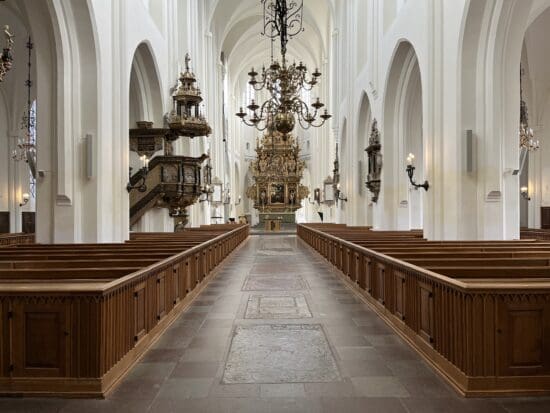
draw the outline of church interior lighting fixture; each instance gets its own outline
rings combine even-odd
[[[429,184],[427,180],[425,180],[423,184],[417,184],[414,179],[414,172],[416,168],[414,166],[414,159],[415,157],[413,153],[409,153],[409,154],[407,158],[407,164],[406,171],[409,178],[410,183],[415,189],[422,188],[427,192],[429,188]]]
[[[28,60],[27,64],[28,68],[27,78],[25,82],[25,86],[27,90],[27,109],[22,118],[21,127],[24,131],[24,137],[19,138],[16,148],[12,152],[12,158],[15,162],[24,161],[28,163],[33,178],[36,178],[36,112],[31,97],[31,93],[33,82],[31,78],[32,60],[32,52],[34,45],[30,37],[29,38],[25,47],[28,49]]]
[[[29,201],[30,199],[30,194],[25,192],[25,193],[22,194],[22,202],[18,205],[21,207],[25,206]]]
[[[340,181],[339,164],[338,147],[338,143],[336,143],[335,157],[334,164],[332,183],[334,194],[334,198],[335,202],[342,201],[347,202],[348,200],[346,196],[342,192],[340,188]]]
[[[529,127],[528,118],[528,111],[527,104],[523,96],[523,81],[524,71],[522,67],[520,70],[520,123],[519,132],[520,148],[527,151],[535,151],[539,149],[540,145],[539,140],[534,137],[533,129]]]
[[[212,168],[210,155],[210,151],[208,151],[208,155],[207,162],[203,168],[203,177],[202,181],[205,183],[201,187],[201,191],[205,198],[199,198],[199,202],[211,202],[212,198],[212,194],[214,193],[214,188],[212,184]]]
[[[130,192],[134,189],[136,189],[140,192],[147,192],[146,180],[149,170],[149,160],[146,155],[141,155],[140,159],[142,166],[139,171],[140,175],[139,174],[139,179],[137,183],[133,185],[129,181],[126,187],[127,191]]]
[[[13,40],[14,35],[10,32],[10,28],[8,25],[4,25],[4,33],[6,40],[6,45],[3,49],[0,61],[0,82],[2,82],[7,74],[11,69],[13,65],[13,59],[12,50],[14,41]]]
[[[523,199],[529,201],[532,199],[529,196],[528,187],[526,186],[522,186],[520,189],[520,193]]]
[[[337,204],[339,202],[337,201],[342,201],[347,202],[348,200],[348,199],[343,193],[340,188],[340,184],[339,183],[336,185],[335,196],[335,200]]]
[[[253,67],[248,74],[250,78],[248,83],[256,91],[266,90],[270,97],[260,105],[252,98],[245,111],[242,106],[236,115],[247,125],[262,131],[271,128],[285,135],[293,130],[297,121],[304,130],[313,127],[321,127],[331,116],[326,109],[322,110],[325,105],[317,98],[309,106],[302,97],[302,93],[311,91],[318,83],[322,73],[316,68],[308,78],[308,68],[301,62],[288,64],[286,54],[288,40],[304,30],[302,26],[303,8],[303,0],[294,1],[280,0],[261,0],[264,7],[264,30],[261,34],[274,40],[279,37],[281,45],[281,63],[273,59],[268,68],[263,67],[260,75]]]

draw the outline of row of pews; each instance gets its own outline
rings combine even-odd
[[[6,246],[22,244],[31,244],[35,242],[35,238],[34,234],[20,233],[0,233],[0,248]]]
[[[426,241],[421,232],[375,231],[365,228],[358,229],[334,224],[298,225],[298,236],[321,254],[339,270],[341,275],[356,289],[387,323],[391,326],[464,396],[534,395],[550,393],[550,243],[531,239],[512,241]]]
[[[214,274],[213,269],[249,236],[249,225],[212,225],[177,233],[135,233],[127,243],[109,244],[94,244],[16,245],[0,249],[0,394],[51,395],[62,396],[101,397],[105,395],[202,289]]]
[[[520,233],[520,238],[523,239],[532,239],[545,240],[550,241],[550,230],[548,229],[539,229],[521,228]]]

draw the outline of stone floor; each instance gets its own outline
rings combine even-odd
[[[445,413],[550,412],[550,398],[462,399],[450,388],[364,304],[355,297],[334,274],[330,266],[293,236],[254,236],[222,265],[217,276],[191,306],[170,328],[110,395],[104,400],[0,399],[0,412],[236,412],[366,412],[387,413],[400,412]]]

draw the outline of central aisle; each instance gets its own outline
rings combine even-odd
[[[142,412],[324,412],[372,412],[381,413],[404,412],[510,412],[523,410],[544,411],[549,399],[466,400],[458,397],[402,340],[344,285],[325,261],[294,236],[253,236],[220,266],[217,276],[190,307],[169,329],[105,400],[0,400],[0,411],[72,411],[82,413],[91,411]]]

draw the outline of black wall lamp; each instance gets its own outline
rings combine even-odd
[[[147,192],[146,180],[149,170],[148,166],[149,164],[149,159],[145,155],[141,155],[140,159],[142,163],[142,166],[136,175],[140,174],[137,182],[132,185],[131,178],[126,188],[129,193],[131,190],[136,189],[140,192]]]
[[[341,201],[347,202],[349,200],[344,195],[340,189],[340,185],[339,182],[336,186],[335,193],[335,198],[336,202]]]
[[[23,193],[22,196],[22,202],[18,205],[21,207],[25,206],[29,201],[30,197],[29,193]]]
[[[520,189],[520,193],[523,198],[528,201],[529,201],[532,199],[529,197],[528,188],[527,186],[522,186]]]
[[[312,203],[311,198],[312,197],[308,197],[308,199],[309,203],[313,205],[315,204],[320,205],[321,201],[321,192],[320,188],[315,188],[313,194],[314,192],[314,200]]]
[[[414,164],[414,154],[410,153],[409,154],[407,158],[407,166],[406,171],[410,181],[411,185],[415,188],[424,188],[425,192],[429,189],[429,185],[428,181],[425,180],[423,184],[418,184],[413,180],[415,168],[413,164]]]

